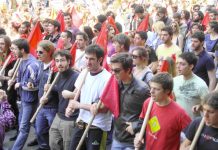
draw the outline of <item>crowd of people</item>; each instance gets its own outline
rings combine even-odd
[[[0,28],[0,150],[4,145],[4,138],[7,131],[13,129],[17,131],[15,136],[9,139],[15,142],[9,148],[13,150],[22,150],[28,138],[32,122],[34,129],[35,139],[28,144],[28,146],[38,145],[38,150],[75,150],[79,147],[84,150],[131,150],[135,149],[158,150],[189,150],[201,120],[205,123],[195,146],[199,150],[216,150],[218,145],[218,88],[217,84],[218,74],[218,10],[217,1],[204,2],[187,6],[187,2],[168,1],[147,3],[143,1],[126,1],[112,0],[90,7],[93,3],[84,1],[83,5],[73,1],[63,0],[65,8],[57,14],[51,8],[49,0],[40,0],[35,3],[27,0],[22,0],[21,2],[11,1],[0,9],[2,18]],[[29,38],[37,34],[41,38],[35,39],[36,48]],[[85,10],[82,17],[78,14],[79,10]],[[33,32],[38,24],[40,32]],[[146,127],[142,124],[148,115]],[[145,133],[142,138],[140,129],[144,129]],[[18,109],[18,102],[22,108]],[[19,7],[13,8],[14,4]],[[63,20],[57,18],[62,16]]]

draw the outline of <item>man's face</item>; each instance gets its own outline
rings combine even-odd
[[[191,29],[192,34],[194,34],[196,32],[200,31],[199,27],[196,25],[194,25]]]
[[[5,42],[3,38],[0,38],[0,52],[6,52]]]
[[[63,56],[57,55],[55,58],[55,62],[59,72],[63,72],[67,70],[68,69],[70,65],[70,61],[67,60],[65,56]]]
[[[185,75],[183,76],[189,75],[192,71],[193,65],[189,65],[187,61],[179,57],[177,62],[177,66],[178,74],[181,75]]]
[[[71,40],[67,37],[67,33],[66,32],[62,32],[61,34],[61,38],[63,42],[64,45],[67,45],[70,41]]]
[[[86,52],[85,56],[86,60],[86,64],[87,68],[90,72],[95,72],[102,66],[100,64],[103,60],[103,58],[97,59],[97,58],[96,54],[87,54]]]
[[[198,22],[200,18],[198,14],[198,12],[194,12],[193,15],[193,20],[194,22]]]
[[[129,76],[130,72],[130,70],[124,70],[121,63],[111,63],[111,68],[112,74],[114,74],[117,80],[123,81],[124,80]]]
[[[204,116],[203,114],[205,121],[205,123],[209,126],[213,126],[211,127],[216,126],[217,128],[218,124],[218,118],[217,120],[218,116],[218,110],[213,108],[210,106],[206,104],[204,104],[203,107],[203,112]]]
[[[10,48],[12,52],[12,54],[13,52],[15,56],[19,58],[21,58],[23,56],[21,50],[18,50],[20,49],[16,46],[18,45],[12,44]]]
[[[45,62],[47,62],[45,61],[49,58],[51,58],[48,52],[43,49],[43,48],[39,46],[38,45],[37,49],[36,53],[37,51],[37,56],[40,61]]]
[[[145,44],[145,40],[142,39],[139,34],[135,34],[134,39],[134,45],[137,46],[143,46]]]
[[[157,20],[162,21],[163,21],[164,17],[165,19],[165,14],[163,13],[157,13],[157,17],[156,15],[157,19]]]
[[[85,49],[87,42],[87,40],[86,42],[82,35],[78,35],[76,36],[77,48],[80,49]]]
[[[56,30],[55,27],[55,26],[50,23],[48,25],[48,30],[49,34],[54,34]]]
[[[203,45],[203,42],[201,42],[196,38],[192,38],[191,41],[191,48],[195,51],[197,51],[201,49]]]
[[[72,21],[73,20],[69,17],[71,16],[64,16],[64,22],[67,27],[71,27]]]
[[[209,20],[212,21],[212,20],[216,21],[216,15],[213,13],[209,13]]]
[[[115,29],[113,27],[109,27],[108,36],[108,38],[113,38],[115,35]]]
[[[22,23],[19,29],[19,33],[22,34],[27,34],[29,29],[23,24]]]
[[[44,30],[44,32],[49,33],[49,27],[48,29],[49,23],[46,22],[42,24],[42,26]]]
[[[167,97],[168,97],[169,92],[168,90],[164,90],[161,84],[153,82],[150,82],[150,90],[151,98],[156,102],[161,102],[163,100]]]
[[[165,43],[166,43],[172,40],[172,38],[167,31],[161,31],[161,40]]]

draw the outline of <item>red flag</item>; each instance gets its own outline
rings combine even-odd
[[[160,72],[168,72],[169,66],[168,62],[166,61],[168,60],[163,60],[162,65],[160,69]]]
[[[114,75],[112,75],[106,85],[102,94],[100,98],[104,105],[114,114],[114,115],[116,119],[119,115],[119,110],[120,112],[119,107],[120,103],[119,102],[119,91],[118,84],[117,80]]]
[[[35,56],[36,56],[36,51],[35,51],[37,47],[37,45],[42,39],[42,35],[40,26],[40,22],[38,20],[37,23],[35,25],[28,38],[28,40],[30,47],[30,53]]]
[[[74,66],[75,62],[76,55],[77,43],[75,42],[72,46],[71,50],[70,51],[70,52],[72,56],[72,66]]]
[[[209,13],[207,12],[204,17],[202,21],[202,25],[206,27],[208,24],[210,20],[209,19]]]
[[[144,18],[140,24],[137,29],[137,31],[147,31],[148,30],[149,22],[149,14],[147,14]]]
[[[65,29],[64,16],[62,11],[61,9],[58,13],[57,18],[56,16],[56,20],[60,23],[61,27],[60,30],[62,33]]]
[[[117,27],[113,18],[113,17],[110,16],[107,18],[109,25],[110,23],[111,27],[112,25],[115,30],[115,34],[118,34],[119,32],[118,28]]]
[[[64,48],[64,42],[61,37],[60,37],[57,43],[57,47],[56,50],[63,50]]]
[[[82,25],[83,21],[82,17],[80,17],[78,13],[76,11],[73,5],[71,12],[72,20],[72,27],[74,27],[78,28]]]
[[[172,54],[171,58],[173,59],[176,64],[176,54]]]

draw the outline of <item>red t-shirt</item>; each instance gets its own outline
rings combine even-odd
[[[149,116],[149,120],[146,129],[145,140],[146,138],[146,150],[179,150],[180,142],[180,134],[183,129],[186,128],[191,121],[190,117],[187,114],[180,106],[173,101],[172,101],[166,106],[159,106],[154,102]],[[140,115],[140,118],[144,118],[148,105],[150,98],[144,102],[142,111]]]

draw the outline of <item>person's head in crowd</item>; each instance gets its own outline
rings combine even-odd
[[[10,52],[11,41],[9,37],[5,35],[0,35],[0,52],[2,52],[7,54],[11,53]]]
[[[29,34],[31,26],[31,23],[29,21],[25,21],[21,23],[21,25],[19,29],[19,33],[22,34]]]
[[[209,20],[212,21],[216,21],[218,16],[218,14],[217,10],[213,9],[214,10],[210,10],[209,13]]]
[[[161,31],[165,26],[164,22],[162,21],[159,21],[155,22],[152,26],[153,31],[159,35],[161,35]]]
[[[173,30],[174,29],[170,26],[165,26],[167,27],[162,28],[161,33],[161,40],[162,40],[164,44],[168,44],[172,42]]]
[[[107,25],[108,35],[108,40],[112,40],[114,37],[116,33],[116,32],[113,26],[109,24]]]
[[[130,6],[131,8],[131,12],[134,16],[135,14],[135,7],[138,5],[134,3]]]
[[[114,12],[110,10],[111,11],[107,11],[105,15],[107,17],[111,16],[115,21],[115,18],[116,16]]]
[[[138,31],[135,33],[134,40],[134,45],[137,46],[145,46],[145,44],[147,40],[147,33],[144,31]]]
[[[201,103],[201,104],[203,108],[203,115],[205,122],[206,125],[217,129],[218,127],[218,119],[217,121],[218,115],[218,92],[216,91],[214,92],[212,92],[206,95],[203,99]]]
[[[54,53],[53,57],[55,61],[56,67],[57,67],[59,72],[61,73],[69,69],[72,63],[72,57],[69,51],[65,50],[58,50]]]
[[[30,49],[28,41],[25,39],[19,38],[21,39],[17,39],[13,41],[12,42],[10,49],[15,55],[16,56],[19,58],[23,58],[21,57],[28,55],[30,51]]]
[[[194,34],[196,32],[203,31],[203,26],[201,24],[197,23],[193,23],[191,26],[190,31],[191,29],[191,34]]]
[[[76,35],[76,39],[77,47],[78,49],[85,50],[85,48],[88,44],[88,39],[89,41],[88,36],[85,32],[78,32]]]
[[[200,5],[197,4],[193,6],[193,12],[197,12],[200,11]]]
[[[196,33],[192,34],[191,39],[191,47],[194,52],[201,52],[203,49],[204,42],[205,38],[205,36],[203,32],[194,32]]]
[[[163,72],[167,72],[168,73],[174,77],[177,75],[176,68],[176,64],[175,60],[171,57],[166,57],[166,58],[159,60],[157,69],[157,73]],[[168,66],[163,66],[163,65],[167,65]]]
[[[135,8],[135,15],[139,18],[143,19],[144,15],[144,9],[142,5],[137,5]]]
[[[180,31],[180,28],[178,22],[174,21],[172,21],[171,26],[173,30],[173,34],[178,35]]]
[[[172,4],[171,6],[173,14],[178,12],[178,5],[176,4]]]
[[[49,63],[52,59],[53,54],[55,50],[54,44],[50,41],[48,40],[43,40],[39,42],[37,46],[37,50],[36,51],[38,59],[44,63]]]
[[[203,15],[202,11],[196,11],[194,12],[193,13],[193,19],[192,17],[193,22],[197,22],[201,23],[204,17],[204,13]]]
[[[72,33],[68,30],[64,30],[61,34],[61,36],[60,37],[63,42],[64,47],[66,47],[70,46],[71,48],[72,37],[73,39]]]
[[[182,10],[181,13],[181,19],[187,20],[187,22],[190,18],[190,12],[186,10]]]
[[[6,32],[4,28],[0,27],[0,35],[6,35]]]
[[[160,21],[164,21],[164,20],[167,16],[167,9],[164,7],[160,7],[157,12],[157,20]]]
[[[147,66],[148,65],[149,57],[149,52],[145,49],[146,48],[142,46],[138,46],[136,47],[132,50],[132,54],[133,64],[137,66],[139,66],[143,64]]]
[[[192,71],[196,65],[198,60],[197,56],[194,53],[190,52],[185,52],[181,54],[180,54],[178,59],[177,62],[177,71],[179,75],[188,76],[193,73],[192,72]]]
[[[160,73],[159,73],[153,76],[153,77],[150,81],[150,85],[151,89],[150,91],[152,99],[156,102],[161,102],[159,101],[164,100],[169,99],[167,98],[171,95],[173,88],[173,80],[172,76],[168,73],[164,72]]]
[[[113,75],[114,74],[116,78],[120,81],[123,81],[124,82],[130,79],[131,78],[132,78],[133,61],[133,60],[130,54],[128,53],[119,53],[117,54],[112,56],[110,60],[111,66],[111,70]]]
[[[216,33],[214,34],[218,34],[218,22],[216,21],[210,21],[207,27],[207,33],[211,34]]]
[[[72,27],[72,21],[71,14],[66,12],[64,13],[63,14],[64,18],[65,28],[68,29]]]
[[[58,21],[54,20],[50,20],[48,26],[48,28],[49,34],[54,35],[59,33],[60,31],[60,23]]]
[[[99,36],[97,35],[99,34],[101,30],[102,24],[98,22],[98,23],[95,24],[93,28],[93,32],[95,36]]]
[[[95,44],[91,45],[90,45],[86,47],[85,51],[86,65],[88,70],[92,73],[99,73],[97,72],[101,71],[104,57],[104,50],[99,46]]]
[[[89,26],[84,26],[83,28],[83,32],[85,32],[88,36],[89,42],[87,43],[91,44],[93,37],[94,39],[94,34],[91,27]]]
[[[181,14],[177,12],[173,14],[173,20],[176,21],[180,26],[181,20]]]
[[[120,34],[121,32],[122,34],[122,29],[123,31],[122,26],[119,22],[115,22],[117,28]]]
[[[128,52],[129,50],[130,44],[130,40],[128,36],[122,33],[115,35],[113,39],[113,44],[115,48],[115,52],[117,53],[124,52]]]
[[[45,18],[42,22],[42,26],[44,31],[44,33],[49,33],[49,29],[48,28],[50,20],[49,18]]]
[[[104,23],[107,19],[107,17],[105,15],[101,14],[97,16],[97,19],[99,23]]]

